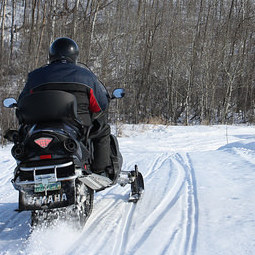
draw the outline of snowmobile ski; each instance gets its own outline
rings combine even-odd
[[[121,171],[120,176],[118,180],[119,185],[124,186],[127,184],[131,184],[131,190],[128,201],[131,202],[135,203],[142,198],[142,194],[144,193],[144,182],[142,174],[138,171],[138,167],[139,166],[135,165],[135,170],[131,171]]]

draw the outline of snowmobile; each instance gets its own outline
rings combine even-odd
[[[132,171],[122,171],[122,157],[119,151],[117,139],[114,135],[110,135],[111,141],[111,150],[112,172],[99,174],[92,171],[91,166],[92,162],[97,159],[93,157],[93,146],[91,130],[91,126],[86,126],[78,119],[76,97],[68,91],[55,90],[53,85],[47,87],[42,84],[39,89],[21,99],[17,102],[14,98],[8,98],[4,100],[4,106],[8,108],[15,108],[19,124],[18,130],[8,130],[5,134],[5,138],[15,144],[12,148],[11,152],[17,163],[12,181],[14,188],[19,191],[19,206],[18,211],[31,211],[31,222],[32,226],[36,226],[45,222],[51,222],[55,219],[61,218],[68,219],[76,223],[78,227],[82,227],[85,223],[92,211],[94,197],[94,193],[100,191],[117,184],[124,186],[130,183],[131,189],[128,201],[136,203],[142,196],[144,189],[144,183],[142,174],[138,170],[137,164]],[[120,88],[114,90],[111,96],[111,100],[122,98],[125,93],[124,89]]]

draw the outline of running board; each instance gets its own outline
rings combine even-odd
[[[96,191],[104,189],[112,185],[113,184],[112,180],[107,177],[103,176],[93,173],[84,177],[79,177],[78,179],[90,188]]]

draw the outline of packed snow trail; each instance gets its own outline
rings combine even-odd
[[[109,254],[142,254],[151,246],[157,246],[159,254],[170,254],[173,245],[175,248],[175,254],[192,254],[196,246],[197,222],[197,217],[198,209],[196,203],[196,193],[193,192],[193,184],[192,175],[189,168],[180,155],[164,154],[156,154],[156,158],[152,160],[151,167],[145,177],[146,187],[152,187],[147,189],[141,202],[136,205],[130,203],[126,203],[128,197],[123,194],[128,194],[128,190],[122,191],[120,187],[116,187],[109,191],[105,191],[105,193],[102,197],[98,197],[95,210],[100,212],[94,214],[89,220],[78,242],[80,246],[77,251],[77,242],[69,250],[69,254],[81,254],[85,250],[90,254],[101,254],[103,250],[107,250]],[[91,244],[93,240],[97,240],[98,250],[91,250]],[[158,242],[157,231],[167,233],[160,237],[161,241],[160,246]],[[178,207],[184,206],[181,214],[177,218]],[[109,209],[107,198],[112,200]],[[97,235],[101,231],[100,237]],[[113,195],[114,200],[110,199]],[[151,154],[149,158],[153,158]],[[171,222],[173,218],[176,220]],[[148,208],[150,208],[147,215]]]
[[[226,127],[222,126],[207,127],[203,126],[183,127],[144,125],[133,126],[125,125],[122,131],[123,137],[119,138],[120,148],[124,158],[123,170],[132,170],[136,163],[144,176],[145,186],[145,192],[142,200],[135,204],[127,202],[129,195],[129,187],[114,186],[101,192],[96,193],[93,211],[83,230],[78,231],[69,226],[65,222],[61,222],[56,226],[46,229],[37,229],[30,233],[30,212],[15,213],[18,197],[10,182],[15,162],[11,157],[9,151],[11,147],[1,149],[0,171],[0,254],[71,254],[108,255],[139,255],[144,254],[159,255],[250,254],[255,254],[255,128],[228,126],[228,137],[226,137]]]

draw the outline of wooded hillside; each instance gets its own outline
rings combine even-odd
[[[46,63],[50,44],[56,37],[67,36],[77,41],[80,49],[79,61],[87,64],[97,75],[110,91],[116,87],[124,87],[126,91],[126,98],[112,105],[117,106],[121,121],[131,123],[146,122],[155,120],[171,124],[180,123],[184,124],[195,123],[209,124],[243,122],[254,122],[255,51],[254,47],[255,37],[255,2],[250,0],[110,0],[0,0],[0,22],[1,26],[0,45],[0,73],[1,99],[10,95],[16,97],[23,87],[28,72]],[[1,106],[1,124],[2,128],[13,121],[13,116],[7,115]]]

